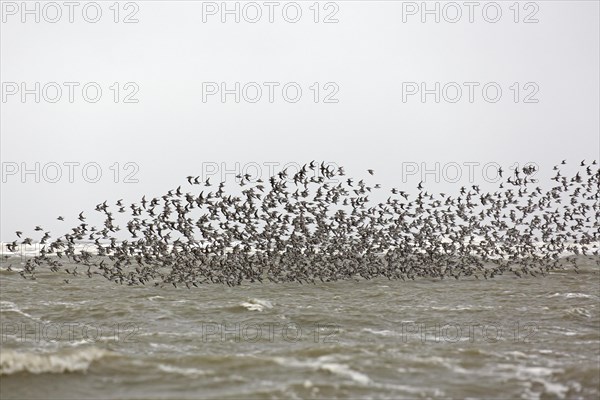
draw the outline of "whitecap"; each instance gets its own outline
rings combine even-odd
[[[384,336],[394,336],[397,334],[393,331],[387,330],[376,330],[368,328],[363,328],[362,331],[370,333],[377,335]]]
[[[556,297],[575,298],[590,298],[594,296],[588,294],[582,293],[558,293],[558,292],[548,296],[550,298]]]
[[[38,321],[42,321],[40,319],[33,316],[19,309],[19,308],[15,303],[8,301],[0,301],[0,312],[13,312],[24,316],[30,319]]]
[[[330,354],[325,356],[322,356],[315,360],[302,361],[294,358],[274,357],[272,360],[281,365],[288,367],[294,367],[309,368],[316,371],[317,370],[326,371],[341,376],[349,378],[354,381],[361,384],[370,384],[372,381],[366,374],[350,369],[347,365],[335,362],[331,362],[336,358]]]
[[[251,299],[247,302],[242,302],[240,305],[245,308],[251,311],[262,311],[266,308],[270,309],[274,307],[273,306],[271,302],[267,300],[257,299]]]
[[[592,295],[581,293],[566,293],[565,296],[567,298],[589,298],[593,297]]]
[[[560,383],[550,382],[544,380],[534,380],[544,385],[545,392],[554,396],[561,399],[565,398],[566,394],[570,388]]]
[[[320,371],[321,370],[327,371],[337,375],[347,377],[358,383],[363,384],[368,384],[372,381],[367,375],[350,369],[347,365],[343,364],[335,363],[325,363],[319,366]]]
[[[211,371],[207,371],[195,368],[184,368],[166,364],[159,364],[158,367],[161,371],[169,373],[187,376],[193,377],[202,376],[206,375],[211,373]]]
[[[109,351],[93,347],[88,348],[52,353],[43,353],[21,352],[5,349],[0,354],[0,375],[8,375],[20,372],[27,372],[36,374],[47,373],[82,372],[88,369],[91,363],[100,359],[111,353]]]

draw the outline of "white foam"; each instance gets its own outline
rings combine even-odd
[[[566,293],[565,297],[568,298],[589,298],[593,297],[592,295],[581,293]]]
[[[158,367],[161,371],[169,373],[187,376],[194,377],[203,376],[211,373],[211,371],[207,371],[199,369],[193,368],[183,368],[170,365],[166,364],[159,364]]]
[[[13,312],[24,316],[30,319],[37,321],[41,321],[41,319],[35,317],[19,309],[17,305],[15,303],[8,301],[0,301],[0,312]]]
[[[274,357],[273,361],[283,366],[292,367],[309,368],[316,371],[317,370],[326,371],[336,375],[346,377],[360,384],[370,384],[372,381],[367,375],[351,369],[345,364],[333,362],[334,358],[333,356],[322,356],[314,360],[302,361],[294,358],[278,357]]]
[[[393,331],[387,330],[376,330],[368,328],[363,328],[362,331],[370,333],[377,335],[384,336],[394,336],[397,334]]]
[[[580,293],[558,293],[558,292],[549,296],[547,296],[551,298],[556,297],[575,298],[592,298],[593,296],[588,294]]]
[[[504,354],[517,358],[528,358],[527,354],[523,353],[519,351],[509,351],[504,353]]]
[[[262,311],[266,308],[270,309],[274,307],[273,306],[271,302],[267,300],[257,299],[251,299],[247,302],[242,302],[240,305],[251,311]]]
[[[8,375],[20,372],[27,372],[36,374],[47,373],[82,372],[87,370],[92,363],[111,353],[105,350],[92,347],[87,348],[46,354],[42,353],[21,352],[5,349],[0,353],[0,375]]]
[[[542,380],[538,382],[540,382],[544,385],[546,393],[548,393],[556,396],[559,398],[565,398],[567,392],[568,392],[569,388],[566,386],[562,384],[558,383],[549,382],[545,380]]]
[[[5,266],[1,266],[0,264],[0,271],[8,271],[9,266],[10,266],[12,272],[19,272],[23,271],[23,268],[15,267],[14,265],[10,265],[10,264]]]
[[[544,391],[549,394],[556,396],[558,398],[565,398],[566,394],[569,389],[568,387],[560,383],[550,381],[552,375],[559,373],[564,373],[564,370],[560,368],[556,369],[538,366],[516,366],[516,370],[517,376],[531,380],[531,381],[541,383],[544,387]]]
[[[581,307],[574,307],[576,308],[572,308],[567,311],[569,314],[573,314],[583,316],[587,318],[591,318],[592,314],[586,309]]]
[[[421,397],[423,396],[438,398],[445,397],[445,392],[437,388],[427,388],[411,386],[398,384],[382,383],[374,383],[374,386],[377,387],[389,390],[405,392]]]
[[[334,374],[350,378],[356,382],[362,384],[368,384],[372,381],[367,375],[350,369],[347,365],[343,364],[335,363],[324,363],[318,368],[321,370],[328,371]]]

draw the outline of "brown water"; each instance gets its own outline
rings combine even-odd
[[[351,281],[310,285],[268,283],[235,287],[211,286],[189,289],[119,286],[100,279],[74,278],[65,274],[40,274],[37,281],[23,280],[17,272],[0,271],[1,314],[0,393],[2,398],[347,398],[495,397],[500,398],[576,398],[597,399],[600,395],[600,276],[595,261],[589,261],[580,272],[556,272],[544,277],[518,279],[510,275],[483,280]],[[62,283],[68,276],[71,284]]]

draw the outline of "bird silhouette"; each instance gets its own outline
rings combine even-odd
[[[229,190],[225,182],[213,187],[209,178],[187,176],[190,192],[179,186],[163,195],[143,198],[127,207],[120,198],[114,208],[105,200],[94,208],[103,218],[102,226],[90,226],[82,210],[77,217],[78,224],[56,239],[38,225],[33,232],[44,232],[34,240],[43,246],[38,254],[26,261],[21,276],[35,280],[37,270],[47,268],[53,272],[63,271],[71,276],[65,283],[73,283],[72,277],[102,278],[117,284],[167,286],[191,289],[207,284],[239,285],[245,282],[282,282],[311,283],[382,277],[407,281],[419,278],[493,278],[509,272],[518,277],[545,275],[551,269],[572,267],[576,270],[581,257],[599,260],[600,220],[599,192],[600,170],[591,169],[597,162],[583,162],[572,166],[579,169],[569,177],[556,166],[550,189],[543,189],[534,177],[538,170],[534,165],[511,169],[495,190],[485,190],[483,184],[473,184],[436,194],[419,181],[417,197],[396,187],[387,190],[369,180],[347,177],[343,167],[334,167],[312,161],[293,173],[285,169],[273,174],[266,183],[247,174],[238,174],[235,190]],[[32,245],[33,237],[22,238],[23,232],[16,231],[17,239],[6,245],[9,252],[17,253],[23,245]],[[79,265],[87,272],[76,272]],[[366,169],[371,177],[375,170]]]

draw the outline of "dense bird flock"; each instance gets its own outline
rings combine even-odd
[[[194,287],[211,283],[233,285],[259,281],[313,283],[321,281],[383,277],[398,279],[461,277],[489,278],[509,271],[518,276],[544,274],[553,268],[576,268],[582,258],[594,258],[598,264],[599,221],[599,171],[596,162],[582,161],[575,176],[564,177],[556,165],[551,189],[543,191],[532,176],[535,171],[533,167],[518,168],[505,175],[496,191],[484,192],[476,185],[461,188],[453,195],[429,193],[420,182],[416,197],[393,187],[387,194],[381,187],[347,177],[343,168],[310,162],[293,174],[283,170],[265,182],[247,175],[238,175],[238,194],[226,194],[224,181],[218,184],[189,175],[186,184],[159,196],[126,206],[121,199],[112,207],[106,200],[95,207],[105,220],[101,228],[90,226],[83,212],[79,214],[78,223],[70,232],[51,241],[50,233],[38,226],[33,230],[41,232],[41,239],[24,238],[22,232],[17,232],[18,239],[8,245],[8,250],[16,253],[21,246],[39,243],[40,252],[26,261],[20,273],[24,278],[35,279],[37,271],[44,270],[71,274],[64,279],[67,284],[72,276],[100,276],[117,283],[131,285],[168,285]],[[125,229],[117,225],[115,215],[131,212]],[[368,199],[377,192],[388,199],[378,203]],[[79,250],[82,243],[92,243],[93,249]]]

